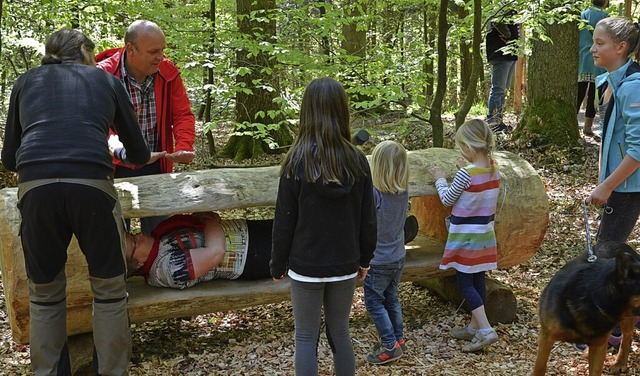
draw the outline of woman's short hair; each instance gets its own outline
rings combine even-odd
[[[95,59],[94,52],[95,45],[88,37],[78,30],[68,29],[62,29],[51,34],[47,39],[45,45],[45,55],[42,60],[42,65],[51,64],[59,64],[65,62],[81,62],[88,65],[95,65]]]

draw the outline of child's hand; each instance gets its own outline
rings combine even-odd
[[[358,270],[357,275],[357,282],[363,282],[368,272],[369,268],[364,268],[360,267]]]
[[[431,166],[429,169],[430,172],[433,176],[435,180],[437,180],[441,178],[445,178],[446,176],[442,170],[439,166]]]

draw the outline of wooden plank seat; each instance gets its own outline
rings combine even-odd
[[[116,184],[125,216],[131,218],[271,205],[275,203],[279,166],[272,167],[219,169],[158,175],[117,180]],[[276,283],[270,280],[250,281],[215,280],[184,290],[150,287],[139,276],[128,280],[130,318],[134,323],[223,311],[282,301],[289,298],[288,282]],[[496,225],[499,252],[498,263],[500,268],[506,268],[525,262],[534,255],[542,241],[547,227],[549,210],[545,188],[540,178],[532,167],[517,155],[507,152],[499,152],[495,154],[497,164],[501,166],[502,182]],[[435,148],[409,152],[409,161],[411,169],[410,192],[412,199],[412,211],[418,218],[420,229],[419,237],[408,246],[403,281],[416,281],[451,275],[453,271],[442,271],[438,269],[446,237],[444,219],[451,211],[440,204],[428,166],[437,164],[451,179],[457,170],[456,163],[460,156],[458,151]],[[28,343],[29,322],[28,285],[19,235],[20,216],[17,207],[17,188],[6,188],[0,191],[0,239],[2,250],[0,261],[7,311],[14,341],[24,344]],[[69,248],[69,255],[66,267],[67,283],[67,329],[69,335],[91,332],[91,295],[85,259],[74,240]]]

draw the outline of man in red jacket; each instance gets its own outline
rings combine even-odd
[[[138,19],[128,27],[124,38],[125,46],[104,51],[96,56],[98,67],[118,77],[125,87],[133,103],[142,132],[151,152],[149,164],[140,168],[128,166],[121,162],[114,160],[116,178],[138,176],[172,172],[174,163],[190,164],[194,156],[193,146],[195,138],[195,120],[186,91],[177,67],[162,54],[166,46],[164,33],[156,23]],[[149,234],[164,217],[142,218],[141,224],[143,233]]]

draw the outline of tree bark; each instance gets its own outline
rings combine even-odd
[[[529,135],[539,139],[544,146],[557,146],[565,148],[578,145],[579,136],[576,110],[578,62],[577,58],[578,40],[577,25],[574,21],[560,24],[556,23],[546,25],[547,36],[553,41],[534,40],[532,44],[532,57],[529,61],[528,70],[528,80],[529,106],[526,110],[520,127],[516,128],[515,137],[517,138],[523,135]],[[558,65],[559,60],[564,63]]]
[[[254,158],[270,150],[263,136],[253,137],[260,133],[255,125],[273,126],[283,120],[282,116],[271,117],[267,115],[269,111],[279,111],[279,107],[273,100],[279,96],[279,82],[277,74],[273,73],[274,66],[273,61],[268,53],[258,48],[258,52],[241,49],[236,53],[236,66],[248,68],[247,72],[236,75],[236,83],[241,89],[236,92],[236,101],[235,122],[240,125],[239,135],[232,135],[228,143],[220,152],[220,156],[231,157],[238,161],[246,159]],[[260,42],[274,43],[276,34],[276,23],[271,13],[275,8],[275,0],[237,0],[238,28],[240,33],[249,36],[257,46]],[[281,146],[290,144],[293,138],[287,127],[279,127],[278,129],[266,131],[266,134]],[[253,16],[253,12],[257,12],[258,16]],[[257,116],[260,112],[266,116]]]
[[[447,20],[448,0],[440,0],[440,4],[438,22],[438,34],[437,43],[438,59],[437,64],[438,68],[437,73],[437,83],[435,95],[431,105],[429,122],[432,126],[433,134],[433,143],[434,147],[442,147],[444,142],[444,127],[442,119],[442,105],[446,93],[447,73],[447,35],[450,25]]]
[[[206,76],[206,80],[207,87],[205,90],[204,122],[209,128],[206,132],[206,136],[208,147],[209,156],[215,156],[216,150],[215,141],[211,129],[211,115],[213,98],[212,100],[212,91],[211,87],[214,81],[214,69],[212,65],[205,68]],[[210,33],[208,52],[208,59],[210,63],[215,57],[215,43],[216,21],[216,11],[215,0],[210,0],[210,9],[208,14],[212,29]]]
[[[344,5],[345,9],[345,17],[352,20],[350,22],[343,24],[342,29],[343,40],[342,43],[342,47],[348,54],[364,58],[366,55],[367,45],[366,30],[359,28],[357,19],[361,16],[363,16],[362,11],[365,10],[366,3],[359,0],[346,0]]]
[[[433,59],[430,55],[435,48],[435,29],[429,26],[436,22],[436,20],[431,9],[427,4],[428,0],[425,0],[425,4],[423,4],[423,41],[426,53],[425,54],[423,65],[423,70],[426,77],[424,92],[427,102],[433,96],[434,90],[434,68]]]
[[[125,218],[131,218],[274,205],[277,193],[279,166],[272,167],[220,169],[156,175],[116,180],[116,186]],[[496,152],[495,161],[501,167],[502,181],[496,224],[498,244],[498,267],[505,268],[524,262],[534,255],[542,241],[548,222],[549,206],[544,185],[536,172],[526,161],[509,152]],[[239,308],[280,301],[288,298],[288,285],[264,281],[214,281],[185,290],[164,289],[145,286],[143,279],[132,278],[128,283],[130,316],[133,323]],[[444,276],[452,272],[438,269],[446,237],[443,220],[449,211],[437,201],[434,179],[427,167],[438,165],[450,181],[457,170],[456,162],[460,156],[459,151],[433,148],[408,153],[409,166],[412,171],[409,188],[412,199],[412,212],[416,214],[420,227],[419,237],[408,247],[404,280],[411,281]],[[17,188],[6,188],[0,191],[0,238],[2,250],[0,261],[7,312],[14,340],[19,343],[28,343],[29,317],[28,284],[19,234],[20,214],[17,208]],[[74,238],[69,248],[66,267],[68,316],[67,328],[69,335],[91,331],[91,309],[92,297],[85,260]]]
[[[465,98],[459,109],[455,112],[456,129],[460,127],[464,122],[469,111],[475,100],[477,92],[477,84],[482,68],[482,58],[480,52],[480,46],[482,38],[481,22],[482,18],[482,4],[481,0],[474,0],[473,44],[472,49],[472,68],[467,87],[463,85],[465,96]]]

